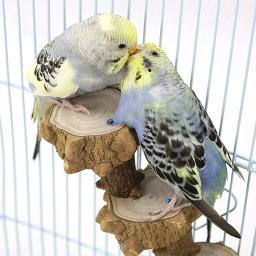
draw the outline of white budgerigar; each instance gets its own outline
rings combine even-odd
[[[124,67],[130,54],[132,54],[136,51],[137,35],[136,27],[127,19],[121,16],[112,14],[98,14],[82,22],[73,25],[66,30],[60,35],[50,42],[42,49],[37,57],[27,71],[26,75],[35,96],[35,101],[33,114],[33,118],[40,121],[44,116],[45,111],[50,103],[58,104],[76,111],[88,112],[86,106],[77,105],[73,105],[69,99],[85,93],[99,90],[111,85],[119,84],[124,73]],[[37,145],[34,154],[35,159],[39,146],[40,139],[38,136]]]
[[[174,206],[179,198],[191,203],[196,207],[210,220],[230,235],[240,238],[240,234],[215,211],[212,207],[218,196],[222,195],[227,177],[226,163],[236,172],[241,175],[237,167],[232,161],[226,148],[222,142],[212,122],[204,108],[195,94],[182,80],[167,56],[161,48],[153,44],[145,44],[143,50],[132,56],[128,62],[127,73],[121,85],[122,96],[113,118],[114,123],[124,123],[131,127],[135,128],[140,143],[147,159],[158,177],[175,188],[176,195],[164,209],[159,209],[161,213],[150,218],[151,221],[160,219],[171,210],[180,210],[180,206]]]

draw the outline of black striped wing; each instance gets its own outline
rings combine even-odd
[[[175,125],[175,121],[170,119],[164,118],[156,120],[156,113],[149,109],[146,113],[146,117],[144,135],[141,144],[147,159],[152,166],[157,175],[163,180],[169,183],[175,184],[184,193],[193,200],[197,200],[201,199],[201,183],[199,175],[199,171],[205,166],[205,153],[204,148],[200,141],[206,136],[201,133],[191,135],[191,132],[183,126]],[[191,143],[191,137],[198,142],[197,144]]]
[[[176,114],[172,112],[168,117],[162,116],[159,110],[145,110],[145,122],[144,135],[141,142],[145,155],[159,177],[167,182],[175,184],[190,198],[194,200],[201,198],[201,183],[199,173],[205,166],[205,151],[204,144],[206,137],[215,145],[216,149],[221,155],[224,161],[229,165],[241,176],[242,176],[237,167],[234,165],[226,148],[222,142],[210,118],[197,97],[192,90],[191,97],[191,101],[193,101],[193,106],[189,112]]]
[[[197,97],[195,93],[191,90],[193,93],[194,99],[200,111],[199,112],[199,118],[203,121],[207,128],[207,136],[212,142],[221,155],[223,159],[242,179],[244,177],[238,168],[234,163],[231,158],[225,146],[219,136],[214,126],[214,125],[200,101]]]
[[[35,75],[38,81],[43,81],[44,83],[44,87],[47,92],[50,87],[56,87],[57,85],[55,79],[59,69],[60,69],[65,60],[65,57],[55,57],[50,54],[47,49],[49,48],[45,47],[40,53],[37,58],[37,64],[34,71],[34,75]]]

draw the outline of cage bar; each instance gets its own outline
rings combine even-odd
[[[209,99],[210,91],[211,87],[212,75],[213,67],[215,56],[216,42],[217,38],[217,34],[219,25],[219,21],[220,11],[221,0],[218,0],[216,13],[215,22],[214,32],[212,46],[210,61],[210,64],[208,78],[207,91],[206,96],[205,107],[206,111],[208,109]]]
[[[14,141],[14,129],[13,114],[12,101],[11,97],[10,80],[9,64],[8,45],[7,33],[6,22],[6,17],[5,0],[2,0],[2,11],[3,23],[4,37],[5,57],[6,72],[8,89],[8,100],[9,106],[10,120],[11,128],[12,142],[13,168],[13,179],[14,201],[13,199],[14,207],[14,215],[16,220],[18,219],[17,195],[17,191],[16,170],[16,155]],[[16,222],[15,223],[16,235],[17,255],[20,256],[20,239],[18,223]]]
[[[247,86],[248,76],[251,59],[251,55],[254,37],[255,28],[256,22],[256,2],[255,0],[254,13],[251,32],[249,45],[248,50],[247,59],[244,77],[242,93],[241,98],[239,113],[238,118],[237,126],[236,130],[236,134],[233,152],[234,152],[233,158],[233,162],[236,158],[236,154],[241,124],[241,122],[243,111],[245,96]],[[230,185],[229,189],[230,191],[228,199],[227,211],[226,220],[228,221],[229,216],[230,202],[231,194],[233,186],[234,172],[232,172],[231,177]],[[223,240],[225,243],[226,237],[226,233],[224,233],[224,237]]]
[[[227,97],[229,86],[230,74],[232,63],[233,57],[233,53],[235,38],[236,34],[237,22],[239,10],[239,6],[240,2],[239,0],[236,0],[235,14],[233,24],[232,34],[230,48],[229,55],[227,72],[226,77],[225,85],[224,96],[222,106],[221,117],[219,129],[219,133],[220,137],[222,135],[222,131],[224,119],[225,111],[226,107]]]
[[[243,237],[244,231],[245,217],[247,209],[248,198],[250,185],[251,183],[251,178],[252,172],[248,172],[248,177],[246,185],[246,191],[244,200],[244,204],[242,217],[241,222],[242,223],[241,226],[240,231],[241,237]],[[254,132],[254,133],[251,146],[250,153],[250,160],[247,168],[248,170],[252,162],[252,159],[255,146],[256,136],[256,123],[255,121]],[[241,245],[241,240],[239,240],[238,251],[238,253],[240,253]]]
[[[0,130],[1,152],[2,170],[2,204],[3,218],[1,215],[0,219],[3,223],[3,231],[5,248],[6,252],[6,256],[8,256],[10,255],[9,248],[9,242],[6,224],[6,221],[4,217],[6,214],[6,188],[5,184],[6,180],[5,178],[6,176],[5,169],[6,171],[5,154],[5,146],[3,133],[1,117],[0,120]]]
[[[180,2],[179,18],[178,27],[177,36],[176,53],[175,66],[178,71],[178,66],[179,56],[180,48],[181,32],[182,27],[183,13],[183,9],[184,1],[182,0]]]
[[[197,52],[198,41],[199,29],[201,14],[201,0],[198,0],[197,15],[196,25],[195,32],[194,42],[193,47],[193,51],[192,66],[190,80],[190,86],[192,89],[194,80],[195,64],[196,60]]]
[[[161,3],[162,6],[161,11],[161,20],[160,29],[159,42],[159,46],[162,46],[163,30],[164,26],[165,10],[165,6],[166,0],[162,0]]]

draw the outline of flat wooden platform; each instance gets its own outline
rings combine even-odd
[[[196,256],[238,256],[238,254],[230,248],[225,246],[221,243],[197,243],[200,247],[200,253],[196,254]]]
[[[158,210],[162,208],[166,205],[166,199],[170,197],[171,198],[175,193],[174,189],[169,186],[158,178],[156,176],[149,166],[143,171],[144,176],[145,176],[144,180],[140,184],[140,188],[141,196],[139,199],[135,200],[131,198],[118,198],[111,195],[111,201],[113,206],[113,210],[115,214],[119,217],[128,220],[138,222],[143,222],[147,220],[151,216],[149,213],[155,210]],[[180,211],[172,211],[162,219],[164,219],[176,216]],[[177,202],[176,206],[182,205],[182,203]]]
[[[145,177],[140,186],[140,191],[142,195],[139,199],[128,199],[116,198],[105,192],[104,199],[107,203],[98,213],[97,220],[101,227],[102,231],[114,234],[125,256],[137,256],[144,250],[153,249],[156,256],[182,256],[195,255],[199,250],[199,246],[192,243],[191,225],[201,214],[195,208],[191,206],[185,208],[181,211],[172,213],[165,218],[152,222],[144,222],[150,216],[149,212],[165,204],[165,197],[170,195],[170,190],[168,186],[157,178],[153,173],[149,166],[144,172]]]
[[[108,191],[112,195],[124,197],[139,197],[138,185],[143,178],[143,175],[135,171],[134,155],[137,145],[136,139],[133,133],[128,127],[121,125],[115,126],[107,125],[107,120],[111,118],[114,112],[120,97],[120,91],[108,88],[101,91],[87,94],[72,100],[77,104],[85,105],[90,111],[90,116],[86,113],[77,113],[66,108],[54,105],[48,112],[40,127],[40,132],[43,138],[55,146],[57,152],[64,161],[64,170],[70,174],[78,172],[87,169],[91,169],[101,178],[97,183],[97,187]]]

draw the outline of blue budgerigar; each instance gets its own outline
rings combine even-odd
[[[140,143],[147,159],[158,177],[175,188],[176,196],[159,214],[150,219],[157,220],[165,215],[171,210],[175,209],[175,204],[178,199],[183,198],[197,208],[210,220],[227,233],[240,239],[240,234],[215,211],[212,206],[217,198],[222,194],[227,177],[226,163],[237,173],[242,176],[237,167],[232,161],[212,122],[204,108],[195,94],[182,80],[171,62],[161,48],[153,44],[145,44],[143,50],[130,57],[127,67],[127,73],[122,82],[121,88],[122,94],[119,104],[113,117],[114,123],[124,123],[135,129]]]

